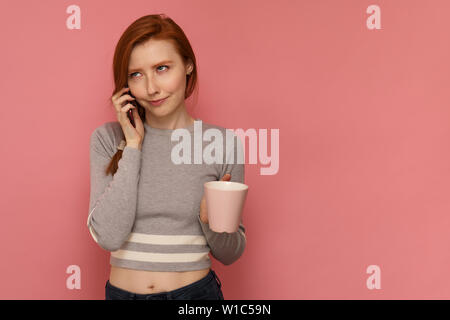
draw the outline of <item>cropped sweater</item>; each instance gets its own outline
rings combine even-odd
[[[125,138],[119,122],[107,122],[95,129],[90,138],[90,201],[87,225],[91,235],[97,244],[105,250],[110,251],[110,265],[139,270],[162,271],[185,271],[209,268],[211,264],[209,253],[216,259],[225,265],[229,265],[236,261],[242,254],[246,245],[245,228],[241,220],[238,230],[232,233],[212,231],[207,224],[200,220],[200,205],[204,192],[204,182],[220,180],[227,172],[231,174],[231,181],[244,183],[244,161],[238,159],[239,152],[243,154],[241,140],[230,130],[216,125],[208,124],[198,119],[188,127],[176,130],[155,128],[144,122],[145,133],[141,150],[125,145],[116,174],[105,175],[105,171],[119,144]],[[181,142],[190,142],[191,154],[189,158],[188,148],[180,148]],[[216,161],[209,163],[203,155],[209,152]],[[212,151],[211,145],[220,146]],[[230,133],[233,139],[225,139]],[[173,161],[181,157],[184,161]],[[220,133],[221,138],[217,138],[216,133]]]

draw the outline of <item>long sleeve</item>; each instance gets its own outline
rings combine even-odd
[[[200,220],[200,216],[198,214],[198,219],[200,223],[213,257],[221,262],[225,265],[229,265],[233,263],[238,260],[243,253],[246,245],[245,227],[243,225],[241,221],[238,231],[231,233],[223,232],[219,233],[214,231],[209,228],[209,224],[204,223]]]
[[[104,127],[98,127],[92,134],[90,140],[90,196],[89,215],[87,221],[87,225],[92,236],[99,246],[108,251],[117,251],[127,239],[132,229],[135,219],[137,204],[137,192],[141,163],[141,150],[127,146],[125,146],[122,156],[118,163],[118,169],[114,176],[105,174],[106,168],[112,158],[109,154],[115,151],[116,147]]]
[[[198,214],[198,219],[211,251],[212,256],[221,262],[225,265],[230,265],[240,258],[244,251],[246,244],[245,228],[243,224],[242,219],[237,231],[233,233],[221,232],[216,232],[211,230],[208,223],[203,223]],[[221,165],[221,173],[219,179],[223,177],[227,173],[231,174],[231,179],[228,181],[245,183],[245,165],[243,159],[245,159],[243,148],[239,138],[235,135],[235,141],[234,148],[226,148],[227,154],[226,158],[228,159],[225,163]],[[231,161],[233,154],[237,154],[238,161]],[[231,150],[235,150],[232,153]]]

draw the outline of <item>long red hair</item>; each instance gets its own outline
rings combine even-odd
[[[134,47],[151,39],[158,40],[167,40],[171,42],[180,56],[186,64],[190,59],[194,67],[191,73],[186,76],[186,82],[185,99],[191,96],[197,86],[198,79],[196,59],[192,48],[183,30],[170,18],[163,14],[156,14],[154,15],[148,15],[141,17],[133,22],[124,32],[117,43],[114,54],[113,63],[113,72],[115,87],[112,95],[118,92],[127,84],[128,74],[128,67],[131,53]],[[106,174],[115,174],[118,168],[118,163],[122,156],[122,150],[118,150],[111,160],[106,170]],[[145,109],[138,104],[137,109],[140,117],[145,123]]]

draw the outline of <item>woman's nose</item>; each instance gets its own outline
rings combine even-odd
[[[148,82],[147,87],[148,95],[150,96],[154,96],[158,94],[159,90],[159,89],[155,82],[150,79]]]

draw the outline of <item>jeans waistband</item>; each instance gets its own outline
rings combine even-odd
[[[190,290],[196,287],[202,287],[214,278],[217,283],[220,289],[221,283],[218,277],[214,271],[211,268],[209,272],[205,277],[190,284],[174,290],[166,292],[161,292],[150,294],[140,294],[128,291],[121,288],[116,287],[107,280],[106,286],[113,290],[120,292],[120,294],[125,295],[131,298],[139,298],[143,299],[147,298],[158,299],[166,300],[169,296],[180,294],[187,290]]]

